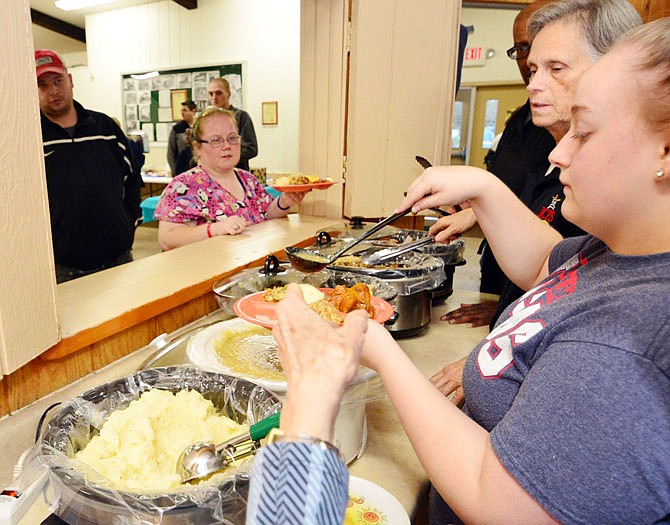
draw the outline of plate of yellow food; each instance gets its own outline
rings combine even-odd
[[[277,352],[277,345],[270,330],[257,324],[251,323],[241,318],[236,318],[214,324],[200,331],[189,340],[186,351],[189,362],[203,369],[235,376],[256,382],[273,391],[282,392],[286,390],[286,379]]]
[[[394,313],[393,307],[390,303],[372,295],[368,286],[363,283],[358,283],[351,287],[339,285],[334,288],[316,288],[308,284],[300,284],[306,303],[324,319],[342,325],[346,314],[356,309],[365,309],[370,318],[380,323],[387,321]],[[234,311],[240,317],[252,323],[268,328],[274,327],[278,323],[276,308],[277,303],[284,297],[286,287],[282,286],[262,291],[242,297],[235,302]]]
[[[409,525],[410,521],[406,511],[397,499],[381,487],[367,480],[355,477],[349,477],[349,499],[343,525]]]
[[[188,361],[197,367],[206,370],[242,378],[259,384],[267,389],[280,394],[285,393],[287,388],[286,378],[278,354],[278,346],[270,329],[249,322],[239,317],[213,324],[197,332],[188,342],[186,352]],[[357,377],[357,382],[373,377],[375,373],[362,366]]]
[[[277,177],[273,182],[271,187],[278,191],[286,193],[299,192],[303,192],[313,190],[320,190],[327,189],[336,183],[329,177],[323,178],[313,175],[306,175],[298,173],[285,176]]]

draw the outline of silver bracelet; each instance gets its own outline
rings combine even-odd
[[[335,452],[340,459],[344,461],[344,456],[336,446],[329,442],[313,436],[301,434],[289,434],[278,428],[273,428],[267,436],[267,444],[270,444],[280,442],[296,442],[316,445],[325,450],[329,449]]]

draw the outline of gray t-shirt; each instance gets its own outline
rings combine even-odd
[[[670,521],[670,252],[644,256],[623,256],[612,253],[601,241],[589,236],[568,239],[559,244],[550,257],[550,276],[503,312],[494,330],[472,351],[463,373],[468,414],[489,431],[496,454],[511,474],[550,514],[563,523],[661,523]]]

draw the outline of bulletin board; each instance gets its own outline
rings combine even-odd
[[[132,78],[143,74],[130,73],[122,75],[122,101],[125,129],[128,134],[142,130],[150,142],[166,142],[170,131],[175,122],[181,120],[181,103],[190,99],[196,103],[197,111],[201,112],[209,106],[208,85],[212,78],[225,78],[229,82],[231,90],[231,105],[242,108],[242,63],[193,67],[182,69],[159,70],[159,75],[151,78]]]

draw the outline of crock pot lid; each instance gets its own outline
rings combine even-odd
[[[280,264],[280,271],[274,275],[267,275],[262,272],[263,267],[254,267],[243,271],[231,277],[216,282],[213,286],[214,293],[221,296],[225,295],[232,288],[236,286],[248,293],[254,293],[273,286],[281,286],[291,283],[303,283],[310,284],[317,287],[321,287],[330,277],[330,272],[326,270],[310,274],[306,274],[292,268],[289,263],[284,262]]]

